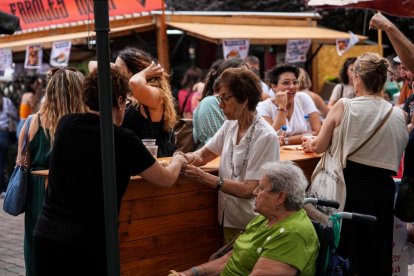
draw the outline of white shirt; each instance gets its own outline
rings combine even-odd
[[[246,180],[259,180],[262,175],[262,168],[265,163],[280,160],[280,151],[277,136],[275,130],[262,118],[257,116],[238,145],[236,145],[238,128],[238,122],[234,120],[227,120],[215,135],[206,145],[209,150],[215,154],[220,156],[219,176],[224,178],[242,182]],[[254,198],[248,199],[237,198],[219,191],[218,200],[218,215],[219,223],[226,227],[243,229],[257,214],[253,211],[254,205]],[[232,147],[234,151],[233,155],[234,173],[237,177],[232,174],[231,161],[231,151]],[[243,160],[247,159],[247,164],[245,169],[243,169]],[[246,159],[246,151],[250,145],[250,149]],[[253,124],[255,129],[252,135],[251,132]],[[253,137],[249,143],[247,137]]]
[[[304,133],[308,131],[306,121],[304,116],[318,111],[312,99],[307,93],[303,92],[297,92],[294,99],[294,107],[293,112],[290,119],[286,119],[286,124],[287,128],[286,133],[286,137]],[[259,116],[265,116],[269,117],[274,121],[276,116],[277,108],[272,102],[272,99],[267,99],[259,103],[257,107],[257,112]]]

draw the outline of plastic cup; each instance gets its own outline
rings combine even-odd
[[[142,141],[141,139],[142,143],[146,146],[151,146],[156,145],[156,139],[142,139]]]
[[[148,150],[155,159],[157,159],[157,155],[158,147],[157,145],[146,145],[147,150]]]

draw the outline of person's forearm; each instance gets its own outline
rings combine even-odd
[[[227,179],[223,179],[219,190],[225,193],[239,198],[243,198],[248,199],[253,197],[253,191],[257,186],[258,183],[249,183],[254,181],[249,181],[246,183]],[[213,175],[209,173],[204,172],[200,177],[200,181],[211,188],[216,189],[218,188],[219,178],[218,176]]]
[[[230,252],[223,256],[215,260],[205,263],[201,265],[195,266],[187,270],[182,272],[184,275],[189,276],[194,276],[198,275],[199,276],[218,275],[224,268],[230,256],[232,251],[230,251]]]
[[[414,45],[397,27],[393,24],[387,24],[384,28],[384,30],[387,34],[397,54],[406,67],[411,71],[414,72]]]
[[[181,160],[174,158],[170,161],[172,162],[166,167],[168,177],[165,179],[165,183],[167,187],[171,187],[177,180],[183,163]]]
[[[281,108],[283,109],[277,109],[275,118],[273,121],[272,126],[277,132],[281,127],[282,125],[286,125],[287,115],[287,111],[286,107],[285,109]]]

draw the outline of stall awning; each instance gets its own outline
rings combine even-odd
[[[53,35],[49,36],[18,40],[14,41],[0,43],[0,48],[12,48],[14,52],[24,51],[27,45],[36,44],[42,44],[42,47],[46,49],[52,47],[53,42],[64,41],[71,40],[73,45],[80,44],[86,44],[86,40],[85,40],[88,36],[95,37],[95,33],[92,29],[90,32],[85,31],[72,33],[62,34]],[[126,26],[121,27],[111,28],[110,35],[111,38],[116,37],[122,35],[126,32],[138,31],[141,32],[149,30],[155,29],[155,24],[151,23],[146,24],[138,24]]]
[[[337,39],[350,38],[350,35],[347,33],[325,28],[317,27],[293,26],[279,26],[257,25],[242,25],[194,23],[168,22],[167,24],[173,28],[179,29],[187,33],[187,35],[193,36],[219,45],[224,39],[250,39],[250,44],[261,45],[267,45],[286,44],[287,40],[300,39],[310,39],[314,42],[319,43],[335,43]],[[358,36],[360,41],[367,39],[365,36]]]

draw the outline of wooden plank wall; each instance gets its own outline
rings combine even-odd
[[[119,226],[121,272],[122,276],[143,275],[167,275],[169,270],[173,269],[179,271],[189,268],[207,261],[210,255],[222,246],[222,234],[217,219],[217,193],[214,189],[180,178],[173,187],[168,189],[154,186],[139,178],[132,178],[122,202],[119,218]],[[308,180],[320,158],[312,157],[294,161],[302,168]],[[285,153],[281,158],[289,160],[295,156],[288,157],[294,153]],[[307,157],[300,153],[301,158]]]
[[[217,218],[217,192],[205,186],[181,179],[170,189],[162,188],[151,185],[140,179],[131,180],[121,205],[119,220],[121,275],[167,275],[170,268],[179,271],[207,261],[210,255],[222,246],[222,237]]]

